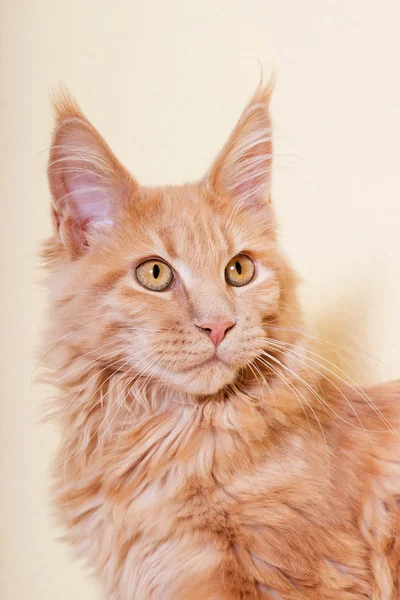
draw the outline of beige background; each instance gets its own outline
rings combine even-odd
[[[38,242],[50,232],[45,168],[51,123],[48,94],[59,80],[66,83],[118,155],[144,183],[180,182],[201,175],[222,143],[258,81],[261,62],[266,76],[275,68],[279,77],[273,104],[276,143],[274,197],[280,219],[283,242],[305,280],[301,291],[308,313],[322,335],[361,350],[349,353],[368,382],[399,375],[400,343],[399,299],[400,295],[400,155],[399,0],[248,0],[219,2],[215,0],[177,1],[1,0],[1,66],[0,255],[2,300],[1,323],[1,408],[0,457],[2,474],[0,518],[1,524],[1,599],[88,600],[101,597],[83,569],[71,560],[69,551],[56,541],[58,533],[51,523],[47,497],[48,465],[57,437],[49,425],[40,425],[40,405],[49,391],[31,383],[44,308],[44,293],[37,283],[40,276],[36,254]]]

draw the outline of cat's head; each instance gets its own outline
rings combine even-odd
[[[268,323],[285,323],[295,308],[293,276],[278,248],[270,194],[272,148],[269,109],[271,86],[259,87],[244,111],[228,141],[206,175],[198,182],[181,186],[152,188],[142,187],[121,165],[98,133],[67,95],[56,102],[56,123],[48,171],[53,200],[54,236],[47,244],[47,256],[51,272],[54,318],[58,334],[66,336],[75,353],[115,370],[160,381],[168,388],[196,395],[213,394],[235,381],[265,347]]]

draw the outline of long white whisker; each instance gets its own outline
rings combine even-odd
[[[303,394],[298,390],[297,390],[313,414],[318,424],[326,446],[327,452],[328,457],[329,455],[329,449],[324,431],[323,430],[321,423],[312,406],[307,400]],[[303,385],[305,382],[297,374],[288,367],[282,363],[277,359],[268,353],[263,352],[268,358],[273,360],[286,370],[292,375],[303,382]],[[286,378],[282,373],[279,373],[278,369],[275,369],[270,363],[259,357],[259,359],[270,368],[278,375],[280,375]]]
[[[99,371],[95,371],[94,373],[88,380],[84,381],[82,385],[78,391],[68,403],[62,412],[61,417],[63,416],[75,400],[89,383],[94,379],[99,376],[100,373],[109,368],[120,363],[120,358],[118,358],[112,362],[107,364]],[[141,354],[143,350],[141,349],[129,356],[129,358],[121,365],[119,365],[119,369],[123,369],[133,358],[135,358]],[[106,380],[100,384],[100,387],[104,385],[114,374],[113,371]],[[89,402],[95,393],[96,394],[99,389],[98,387],[89,399]],[[87,405],[86,402],[85,409]]]
[[[359,376],[353,365],[347,360],[339,353],[332,348],[346,349],[354,354],[359,354],[366,357],[376,361],[392,370],[398,372],[393,366],[370,354],[357,348],[353,348],[350,344],[338,344],[330,341],[321,337],[316,336],[306,331],[300,329],[292,328],[288,328],[271,325],[268,325],[269,328],[282,331],[287,331],[291,332],[298,333],[304,336],[317,341],[328,349],[340,358],[351,367],[354,372]]]
[[[264,365],[271,369],[274,374],[282,381],[285,386],[289,388],[295,396],[301,407],[304,413],[308,423],[311,435],[312,435],[312,429],[310,421],[308,416],[306,412],[301,398],[305,401],[304,397],[295,387],[284,374],[280,372],[272,365],[267,361],[261,357],[256,358]]]
[[[70,371],[55,381],[51,382],[53,386],[55,386],[65,379],[70,377],[73,374],[82,370],[81,376],[87,371],[91,369],[94,364],[104,361],[104,359],[109,357],[120,352],[118,348],[116,348],[108,353],[99,355],[91,361],[79,366],[71,371]],[[99,348],[90,351],[70,360],[59,367],[57,367],[57,370],[65,369],[65,367],[91,354],[97,353],[101,350],[112,345],[116,345],[115,339],[111,341],[104,345]],[[120,360],[118,358],[114,363],[109,363],[111,364],[105,366],[111,366]],[[143,340],[140,342],[143,344],[147,344],[147,341]],[[138,351],[134,356],[139,354],[142,350],[138,350]]]
[[[334,386],[349,406],[354,414],[360,425],[362,430],[366,433],[372,444],[372,440],[369,435],[357,412],[354,407],[341,389],[328,377],[325,374],[309,365],[305,366],[304,360],[310,360],[307,356],[296,352],[292,350],[285,348],[278,343],[274,343],[273,346],[283,353],[289,353],[295,361],[296,360],[306,368],[311,370],[321,376]],[[354,423],[351,423],[341,415],[340,415],[327,403],[319,396],[320,400],[332,411],[335,416],[348,425],[358,428]],[[326,368],[322,365],[318,365],[322,368]],[[372,433],[374,431],[368,430]],[[296,358],[297,356],[301,358]]]
[[[123,395],[128,386],[125,386],[114,401],[114,405],[118,403],[118,399],[122,396],[122,401],[120,402],[118,407],[110,421],[107,425],[101,436],[99,437],[98,444],[103,439],[107,431],[112,424],[116,417],[123,403],[124,397]],[[137,378],[138,379],[143,372],[148,369],[160,358],[157,354],[141,371]],[[100,428],[101,424],[100,425],[94,435],[95,435]]]
[[[398,436],[399,434],[393,427],[390,423],[375,404],[369,397],[363,389],[347,374],[333,363],[327,359],[321,356],[319,356],[323,361],[331,365],[347,377],[352,384],[351,384],[333,371],[327,367],[308,357],[307,361],[308,360],[327,370],[330,373],[337,378],[351,389],[360,397],[366,401],[368,405],[372,408],[382,421],[394,435]]]

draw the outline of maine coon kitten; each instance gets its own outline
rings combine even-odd
[[[396,431],[400,426],[400,383],[394,382],[365,391],[323,371],[304,331],[296,295],[296,278],[278,244],[270,192],[272,150],[269,105],[271,85],[256,91],[219,156],[203,179],[189,185],[153,188],[142,187],[123,167],[71,98],[64,94],[56,103],[56,123],[48,171],[53,201],[54,233],[44,250],[51,301],[50,324],[46,343],[47,361],[60,392],[53,415],[61,429],[62,443],[55,464],[55,500],[70,543],[95,571],[108,600],[193,600],[224,599],[323,600],[400,599],[400,445]]]

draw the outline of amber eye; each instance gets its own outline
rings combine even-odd
[[[228,264],[225,270],[225,278],[228,284],[237,287],[243,286],[249,283],[253,279],[255,272],[254,262],[247,256],[243,254],[239,254],[234,257],[231,260]]]
[[[165,263],[160,260],[152,259],[142,262],[136,269],[136,277],[138,282],[144,287],[150,290],[159,292],[165,290],[171,283],[173,279],[173,273],[171,268]]]

